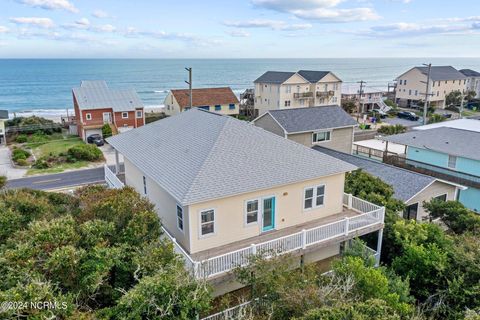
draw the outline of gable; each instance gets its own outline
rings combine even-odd
[[[301,76],[298,74],[293,74],[291,77],[286,80],[283,84],[308,84],[309,82]]]

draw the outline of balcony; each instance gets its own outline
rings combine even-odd
[[[308,99],[313,98],[313,92],[305,92],[301,93],[294,93],[294,99]]]
[[[316,93],[316,97],[321,98],[323,98],[330,97],[335,95],[335,91],[329,90],[331,91],[317,91]]]
[[[384,156],[383,161],[388,164],[392,165],[412,171],[431,176],[444,180],[450,181],[464,186],[476,188],[480,188],[480,176],[473,175],[446,168],[433,165],[425,163],[407,159],[401,156],[388,154]]]
[[[348,194],[344,194],[343,199],[344,209],[341,213],[288,228],[277,230],[252,238],[190,255],[180,246],[167,230],[162,227],[165,234],[174,243],[174,250],[184,258],[186,268],[192,271],[195,277],[209,279],[228,273],[236,267],[246,265],[250,257],[261,252],[267,256],[271,254],[301,253],[327,246],[382,229],[383,227],[385,208],[371,203]],[[377,261],[380,256],[376,256]]]

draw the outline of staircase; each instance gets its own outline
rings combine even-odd
[[[382,100],[378,101],[380,102],[376,102],[377,106],[378,106],[378,110],[382,111],[386,113],[392,109],[390,106],[386,105],[384,101]]]
[[[112,136],[115,135],[119,134],[118,133],[118,130],[116,126],[112,123],[109,123],[109,125],[112,131]]]

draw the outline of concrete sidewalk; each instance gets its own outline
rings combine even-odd
[[[10,151],[7,146],[2,145],[1,147],[0,145],[0,175],[2,175],[6,176],[8,180],[14,179],[18,179],[23,177],[26,176],[27,170],[28,169],[20,169],[13,167],[13,166],[10,159]]]

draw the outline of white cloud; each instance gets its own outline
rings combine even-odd
[[[27,5],[32,7],[36,7],[48,10],[64,10],[76,13],[80,11],[69,1],[67,0],[20,0],[20,2]]]
[[[92,13],[92,17],[93,16],[100,19],[107,18],[109,17],[109,14],[106,12],[102,10],[98,9],[96,10]]]
[[[4,26],[0,26],[0,34],[9,32],[9,29],[8,28]]]
[[[24,25],[28,25],[35,26],[43,28],[52,28],[55,26],[54,22],[50,18],[32,17],[16,17],[14,18],[10,18],[10,21],[16,24]]]
[[[102,25],[93,27],[93,30],[99,32],[111,33],[116,31],[117,29],[116,27],[110,24],[104,24],[106,25]]]
[[[251,0],[256,7],[263,8],[280,12],[293,14],[297,18],[309,20],[315,20],[321,22],[341,22],[364,21],[380,19],[380,17],[372,8],[366,7],[342,8],[336,7],[344,1],[342,0],[300,0],[296,1],[286,0]]]
[[[233,37],[249,37],[250,35],[250,33],[244,30],[238,29],[235,30],[227,31],[228,34]]]
[[[239,28],[269,28],[275,30],[291,31],[294,30],[303,30],[311,28],[313,26],[310,24],[288,24],[284,21],[276,20],[254,19],[255,20],[241,21],[226,21],[223,23],[225,26]]]
[[[90,25],[90,21],[86,18],[82,18],[80,19],[76,21],[75,20],[75,24],[77,24],[83,26],[88,26]]]

